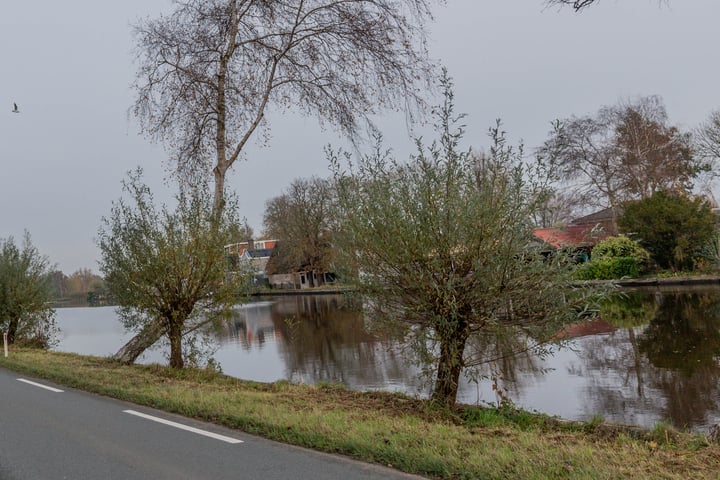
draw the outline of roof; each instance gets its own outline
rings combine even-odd
[[[605,227],[612,225],[613,213],[611,208],[606,208],[604,209],[585,216],[574,219],[569,223],[572,225],[584,226],[589,225],[594,226],[598,224],[602,224]],[[616,208],[616,211],[619,216],[622,212],[622,209]]]
[[[535,237],[556,248],[569,247],[567,246],[576,247],[593,246],[599,241],[610,236],[610,233],[603,229],[599,230],[587,225],[571,225],[562,229],[549,228],[535,229],[533,233]]]
[[[613,225],[613,217],[611,208],[607,208],[597,212],[575,219],[567,226],[563,228],[543,228],[535,229],[533,233],[535,237],[556,248],[569,247],[591,247],[601,240],[617,234]]]

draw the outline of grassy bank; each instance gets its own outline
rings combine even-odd
[[[442,479],[612,478],[656,479],[661,478],[720,478],[720,447],[697,435],[680,434],[662,429],[640,434],[606,428],[599,424],[560,423],[549,418],[511,409],[464,408],[452,411],[434,409],[426,402],[394,394],[353,392],[336,386],[302,386],[281,382],[269,384],[242,381],[207,371],[175,371],[159,366],[123,366],[106,359],[33,350],[13,350],[8,358],[0,358],[0,366],[76,388],[213,422],[279,441],[350,456],[360,460],[392,466],[404,471]]]

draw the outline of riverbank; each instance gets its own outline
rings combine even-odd
[[[685,286],[720,285],[720,276],[712,275],[705,275],[701,276],[656,277],[649,277],[633,279],[629,279],[611,280],[616,285],[622,287],[629,287],[670,286]]]
[[[670,287],[675,286],[700,286],[704,285],[713,286],[720,286],[720,276],[716,275],[703,275],[699,276],[683,276],[649,277],[626,279],[604,280],[597,280],[589,281],[589,283],[611,283],[619,287],[639,287],[666,286]],[[352,287],[342,286],[325,286],[323,287],[300,289],[269,289],[257,291],[252,293],[252,297],[265,297],[295,295],[324,295],[343,294],[353,292]]]
[[[716,478],[720,467],[720,447],[699,435],[682,434],[660,427],[652,431],[635,431],[605,426],[600,421],[591,423],[566,422],[509,408],[499,410],[464,406],[452,411],[433,408],[428,402],[395,394],[376,392],[355,392],[331,385],[308,386],[279,382],[268,384],[242,381],[212,372],[196,370],[175,371],[161,366],[123,366],[104,358],[30,350],[13,349],[8,358],[0,358],[0,366],[68,386],[220,424],[279,441],[352,457],[364,461],[393,466],[404,471],[441,479],[508,478],[633,478],[637,479],[674,478]]]

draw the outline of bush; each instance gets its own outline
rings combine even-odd
[[[626,277],[635,278],[646,270],[650,260],[650,254],[637,242],[625,236],[610,237],[601,241],[591,250],[591,261],[579,267],[577,275],[581,280],[606,279],[614,279]]]
[[[577,275],[579,279],[584,280],[616,279],[625,277],[634,278],[638,276],[640,271],[638,259],[634,257],[617,257],[613,258],[602,258],[598,260],[592,260],[582,265],[578,268]]]
[[[625,236],[617,236],[615,237],[610,237],[600,241],[592,250],[591,257],[594,260],[605,260],[614,258],[631,257],[637,260],[638,265],[642,266],[647,265],[650,259],[650,255],[648,251],[643,248],[639,243]]]

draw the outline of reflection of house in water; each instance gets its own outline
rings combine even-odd
[[[613,325],[601,319],[596,320],[582,321],[582,322],[571,324],[561,330],[555,337],[559,339],[570,339],[588,336],[593,336],[612,333],[617,329]]]
[[[225,335],[244,347],[248,349],[254,345],[261,347],[267,342],[277,342],[282,336],[282,332],[276,330],[273,320],[272,313],[272,308],[273,302],[254,302],[236,308],[233,312],[232,319],[224,324]]]

